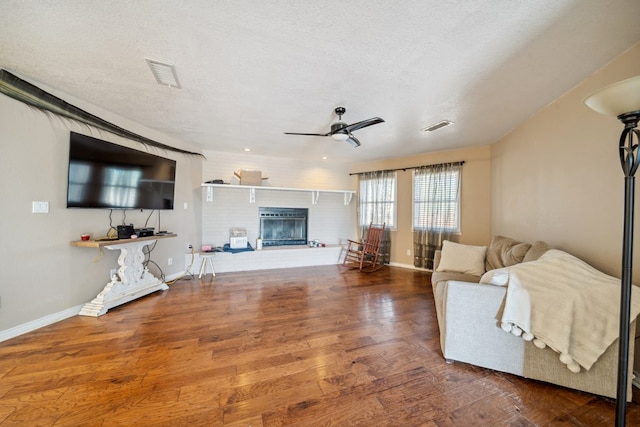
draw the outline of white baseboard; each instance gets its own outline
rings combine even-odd
[[[0,331],[0,342],[7,340],[49,325],[68,318],[78,315],[84,304],[82,304],[38,319],[4,330]]]
[[[420,271],[431,272],[432,270],[415,267],[414,265],[408,264],[398,263],[394,262],[390,262],[388,265],[390,266],[402,268],[411,269]]]
[[[49,325],[68,318],[78,315],[85,304],[83,304],[55,313],[54,313],[38,319],[24,323],[15,327],[0,331],[0,342],[5,341]],[[166,276],[165,281],[168,282],[178,279],[184,276],[191,276],[191,274],[187,272],[182,272]]]
[[[183,272],[177,273],[171,275],[165,276],[165,282],[168,284],[172,284],[169,282],[172,282],[183,277],[187,276],[191,277],[192,272],[184,271]]]
[[[387,265],[394,267],[404,268],[409,269],[415,269],[415,266],[408,264],[399,263],[395,262],[391,262]]]

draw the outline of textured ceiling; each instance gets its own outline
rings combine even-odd
[[[327,0],[250,0],[244,1],[176,0],[63,0],[52,2],[29,0],[0,0],[0,66],[36,84],[41,83],[203,149],[239,152],[247,146],[259,155],[319,158],[349,162],[387,158],[492,143],[640,40],[640,0],[548,0],[526,1],[502,0],[417,1]],[[332,110],[340,104],[348,108],[343,120],[351,123],[378,116],[386,122],[354,132],[363,145],[357,149],[326,137],[287,136],[284,132],[326,133],[336,118]],[[169,88],[157,84],[147,65],[145,57],[175,64],[182,89]],[[444,119],[452,120],[455,124],[432,133],[421,133],[421,128]]]

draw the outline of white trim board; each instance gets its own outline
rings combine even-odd
[[[76,306],[24,323],[11,328],[0,331],[0,342],[2,342],[41,328],[77,315],[85,304],[81,304]],[[183,276],[190,276],[190,273],[182,272],[166,277],[166,281],[170,282]]]
[[[0,332],[0,342],[16,337],[35,330],[52,324],[65,319],[78,315],[84,304],[83,304],[55,313],[51,314],[35,320],[27,322],[17,326],[1,331]]]

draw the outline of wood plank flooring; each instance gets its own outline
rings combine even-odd
[[[168,291],[156,293],[110,311],[99,319],[77,316],[0,344],[0,424],[4,426],[353,426],[613,426],[615,401],[460,363],[446,364],[441,356],[437,323],[428,273],[388,267],[370,275],[338,266],[315,267],[220,274],[216,277],[177,281]],[[628,405],[627,425],[640,427],[640,404]]]

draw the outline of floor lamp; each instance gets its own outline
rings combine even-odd
[[[625,181],[624,216],[620,313],[618,364],[615,426],[625,426],[626,422],[627,389],[628,385],[629,341],[630,310],[632,287],[633,234],[635,173],[640,163],[637,144],[640,143],[640,132],[637,128],[640,117],[640,75],[605,87],[590,96],[585,100],[585,104],[595,111],[607,115],[615,116],[625,125],[619,140],[619,155]],[[639,140],[634,145],[634,139]]]

